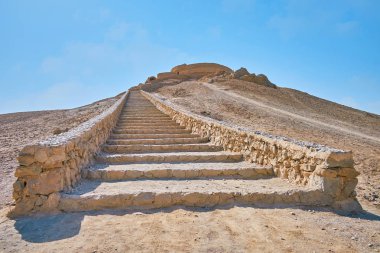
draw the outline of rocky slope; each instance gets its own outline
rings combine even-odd
[[[250,74],[246,69],[242,68],[232,73],[210,70],[201,77],[193,76],[185,80],[173,78],[161,80],[157,79],[153,82],[148,82],[140,87],[145,90],[158,93],[172,102],[196,113],[228,123],[249,129],[263,131],[275,135],[284,136],[300,140],[314,142],[345,150],[352,150],[356,164],[356,169],[361,172],[357,189],[358,196],[361,201],[370,202],[380,208],[380,187],[378,183],[380,179],[380,116],[341,105],[312,96],[306,93],[291,89],[278,87],[274,85],[263,75]],[[254,77],[260,77],[263,81],[257,81]]]
[[[34,112],[24,112],[5,114],[0,115],[0,185],[1,189],[0,202],[0,208],[6,205],[12,204],[12,185],[16,179],[14,175],[15,170],[18,165],[16,158],[24,145],[35,143],[56,134],[67,131],[72,128],[77,126],[82,123],[104,111],[116,101],[118,97],[113,97],[107,99],[101,100],[88,105],[77,108],[66,110],[36,111]]]

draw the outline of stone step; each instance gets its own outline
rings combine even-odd
[[[119,130],[137,130],[141,129],[148,130],[152,129],[156,130],[173,129],[185,129],[185,127],[184,126],[176,125],[160,125],[162,126],[154,125],[145,125],[139,126],[123,125],[117,124],[116,128],[114,129]]]
[[[140,144],[184,144],[201,143],[205,143],[209,141],[209,139],[208,138],[194,137],[192,138],[172,138],[152,139],[129,139],[125,140],[115,139],[111,139],[107,140],[107,144],[125,145]]]
[[[138,119],[141,118],[143,119],[150,118],[154,119],[159,118],[157,119],[162,118],[170,118],[169,116],[164,114],[154,115],[148,115],[144,116],[142,113],[142,115],[132,116],[121,116],[118,118],[123,119],[129,119],[136,118]]]
[[[242,160],[242,155],[239,153],[235,153],[223,151],[218,152],[190,152],[168,153],[151,153],[129,154],[118,154],[100,153],[96,156],[97,162],[114,164],[117,163],[134,163],[161,162],[165,163],[180,162],[236,162]]]
[[[123,112],[129,111],[133,112],[142,111],[148,111],[161,112],[160,110],[153,106],[148,107],[146,106],[133,107],[127,106],[128,107],[124,107]]]
[[[154,152],[155,153],[178,152],[207,152],[222,151],[223,149],[222,147],[213,145],[206,143],[207,144],[203,143],[199,144],[165,144],[167,145],[159,144],[143,144],[123,145],[107,144],[103,145],[102,150],[109,153],[150,153]]]
[[[146,100],[138,100],[132,99],[128,99],[127,101],[127,105],[132,105],[130,106],[135,105],[139,106],[141,105],[152,106],[153,104],[149,101],[145,99]]]
[[[91,180],[113,181],[118,180],[145,179],[160,179],[171,178],[184,179],[207,178],[234,178],[257,179],[272,177],[274,176],[273,169],[268,166],[260,166],[252,163],[244,162],[239,162],[235,163],[164,163],[129,164],[119,165],[97,164],[83,171],[84,177]]]
[[[165,115],[155,115],[149,114],[151,115],[145,114],[141,113],[143,114],[129,115],[125,116],[121,116],[120,115],[119,120],[125,119],[127,119],[138,118],[136,119],[143,118],[143,119],[152,118],[153,120],[156,119],[162,118],[167,119],[171,119],[171,118]]]
[[[170,117],[166,116],[154,116],[156,117],[148,116],[140,116],[138,117],[121,117],[119,118],[119,122],[137,121],[152,121],[169,120],[173,120]]]
[[[113,139],[153,139],[172,138],[196,138],[201,136],[194,134],[111,134],[110,138]]]
[[[115,129],[114,128],[113,133],[120,134],[161,134],[172,134],[191,133],[191,130],[181,129],[136,129],[132,130],[124,129]]]
[[[118,123],[159,123],[172,122],[176,122],[169,118],[167,119],[156,119],[152,120],[146,119],[139,119],[123,120],[119,120]]]
[[[150,114],[140,113],[138,114],[134,114],[122,115],[118,118],[120,119],[129,118],[139,118],[143,117],[145,118],[149,117],[154,118],[164,118],[168,117],[167,115],[160,113],[162,114]]]
[[[122,117],[136,117],[145,116],[143,117],[151,116],[155,117],[156,116],[168,116],[160,112],[145,112],[141,111],[139,112],[124,112],[119,116]]]
[[[127,102],[125,107],[123,108],[130,109],[146,108],[150,108],[158,110],[153,104],[149,103],[150,104],[146,103],[135,103]]]
[[[279,178],[273,178],[269,179],[250,180],[238,179],[220,179],[176,180],[171,179],[163,180],[137,180],[112,182],[90,181],[84,181],[70,193],[62,193],[60,199],[58,208],[65,212],[98,210],[105,209],[144,209],[168,207],[172,206],[205,207],[211,207],[228,204],[234,204],[253,205],[269,207],[274,207],[291,205],[310,206],[322,206],[330,204],[332,200],[327,196],[317,189],[309,187],[292,185]]]
[[[120,115],[120,118],[133,117],[150,117],[167,116],[167,115],[162,113],[162,112],[132,112],[134,113],[130,112],[128,113],[124,113]]]
[[[117,125],[115,126],[126,127],[142,127],[149,126],[156,127],[173,126],[180,126],[179,124],[174,121],[169,121],[171,122],[156,122],[146,123],[142,122],[140,123],[129,123],[131,122],[125,123],[117,123]]]
[[[164,114],[161,111],[157,110],[148,110],[141,109],[137,110],[124,110],[121,114],[121,115],[128,114],[133,114],[144,113],[159,114]]]
[[[173,121],[171,122],[164,122],[146,123],[143,122],[139,123],[132,123],[128,122],[124,123],[118,123],[116,124],[116,128],[122,127],[123,128],[127,127],[132,128],[158,128],[156,129],[163,128],[172,128],[185,129],[185,126],[182,126],[177,123]]]
[[[123,111],[134,110],[155,110],[160,111],[157,108],[157,107],[150,105],[151,106],[145,105],[136,105],[138,106],[133,105],[129,105],[127,104],[124,108],[123,106]]]

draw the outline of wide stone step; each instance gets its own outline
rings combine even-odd
[[[136,126],[117,124],[117,125],[115,129],[116,130],[126,130],[124,129],[133,130],[143,129],[145,130],[154,129],[158,130],[171,129],[185,129],[185,127],[178,125],[160,125],[162,126],[154,125],[150,125]]]
[[[164,116],[162,117],[150,117],[152,116],[146,117],[143,116],[139,117],[123,117],[119,118],[118,122],[124,123],[127,122],[135,121],[146,122],[152,122],[165,121],[169,121],[173,120],[169,117]]]
[[[252,205],[276,207],[285,205],[320,206],[331,204],[331,199],[319,190],[309,187],[292,185],[281,179],[277,178],[270,179],[248,180],[240,179],[178,180],[169,179],[165,180],[137,180],[112,182],[90,181],[83,181],[72,193],[62,193],[59,204],[59,209],[66,212],[108,209],[144,209],[168,207],[172,206],[207,207],[211,207],[228,204],[237,204]]]
[[[175,122],[170,118],[166,119],[137,119],[121,120],[118,121],[118,123],[158,123]]]
[[[139,112],[130,112],[127,114],[138,114],[136,115],[141,114],[154,114],[156,116],[169,116],[161,112],[147,112],[141,111]],[[121,116],[125,116],[127,115],[124,115],[128,113],[124,113],[124,112],[119,115]]]
[[[166,117],[168,116],[160,112],[153,113],[151,112],[147,113],[149,112],[138,112],[136,113],[122,113],[120,116],[120,118],[131,117],[151,117],[162,116],[166,116]]]
[[[137,106],[143,105],[150,106],[154,106],[149,100],[145,99],[145,98],[141,100],[137,100],[130,98],[128,98],[127,101],[127,103],[125,104],[130,105],[139,105]]]
[[[184,144],[201,143],[205,143],[209,141],[209,139],[208,138],[194,137],[192,138],[172,138],[152,139],[129,139],[125,140],[115,139],[111,139],[107,140],[107,144],[123,145],[142,144]]]
[[[236,163],[157,163],[135,164],[114,165],[102,164],[97,164],[84,171],[83,169],[83,174],[87,179],[94,180],[112,181],[119,180],[142,179],[160,179],[171,178],[184,179],[207,178],[233,178],[256,179],[266,178],[274,176],[273,169],[268,166],[260,166],[252,163],[244,162],[238,162]]]
[[[142,116],[144,117],[121,117],[120,116],[119,121],[144,121],[148,120],[153,121],[162,121],[173,120],[173,119],[167,116],[161,117],[146,117]]]
[[[158,144],[153,145],[151,144],[144,144],[122,145],[107,144],[102,146],[102,151],[110,153],[148,153],[155,152],[153,153],[178,152],[205,152],[222,151],[223,149],[222,147],[209,144],[170,144],[166,145]]]
[[[123,112],[133,112],[144,111],[161,112],[161,111],[157,109],[157,108],[153,106],[147,107],[146,106],[132,107],[126,106],[128,107],[124,107]]]
[[[167,153],[149,153],[127,154],[121,154],[99,153],[96,157],[96,161],[103,163],[108,163],[112,164],[119,163],[131,163],[162,162],[166,163],[179,162],[236,162],[242,160],[242,156],[240,153],[236,153],[221,151],[219,152],[189,152]]]
[[[171,118],[167,115],[162,113],[161,114],[155,115],[139,115],[131,116],[133,115],[129,116],[126,116],[120,115],[120,119],[145,119],[150,118],[154,119],[167,118]]]
[[[122,109],[124,110],[122,111],[132,111],[145,110],[160,111],[154,106],[145,106],[139,105],[141,106],[134,106],[128,105]]]
[[[172,122],[159,122],[143,123],[145,122],[137,123],[129,123],[131,122],[125,123],[118,123],[117,126],[124,127],[144,127],[149,126],[156,127],[175,126],[180,126],[179,124],[174,121],[170,121]]]
[[[195,134],[191,134],[187,133],[189,134],[111,134],[111,139],[153,139],[172,138],[193,138],[200,137],[200,136]]]
[[[123,129],[114,129],[113,132],[117,134],[161,134],[159,133],[168,134],[174,134],[179,133],[177,134],[184,133],[191,133],[191,130],[181,129],[137,129],[133,130]]]
[[[151,104],[152,105],[138,105],[136,106],[132,105],[128,105],[128,104],[127,102],[127,106],[124,107],[124,110],[133,110],[146,109],[150,109],[159,111],[155,106]]]

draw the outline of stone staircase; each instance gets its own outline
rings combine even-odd
[[[272,168],[257,165],[243,161],[242,154],[223,151],[222,147],[210,144],[208,139],[195,134],[181,126],[159,110],[137,91],[131,91],[116,127],[107,142],[102,148],[102,152],[96,156],[97,163],[83,172],[84,179],[73,191],[61,194],[59,209],[63,211],[74,211],[95,210],[113,208],[155,208],[166,207],[174,205],[206,207],[230,203],[253,204],[291,204],[312,205],[319,204],[322,197],[321,192],[316,189],[292,185],[281,179],[274,177]]]

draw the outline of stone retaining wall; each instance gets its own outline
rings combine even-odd
[[[125,93],[115,104],[99,115],[87,121],[65,133],[59,134],[37,144],[25,146],[20,153],[18,159],[20,165],[16,170],[15,175],[17,179],[14,185],[13,197],[16,201],[16,205],[12,213],[14,215],[29,214],[35,212],[45,212],[55,210],[59,202],[60,196],[59,191],[69,191],[81,179],[81,170],[92,163],[94,159],[94,154],[99,150],[100,146],[107,140],[112,129],[115,126],[129,93]]]
[[[204,137],[210,138],[211,142],[217,145],[223,146],[224,150],[244,153],[245,160],[262,165],[272,165],[275,173],[279,177],[287,179],[292,182],[299,184],[317,187],[329,196],[327,198],[332,200],[331,204],[339,206],[354,198],[355,194],[354,190],[357,184],[357,175],[359,174],[354,168],[352,153],[347,151],[339,150],[317,144],[298,141],[288,138],[275,136],[257,131],[254,132],[191,113],[182,109],[161,97],[157,94],[153,94],[142,91],[140,92],[162,111],[167,114],[183,126]]]

